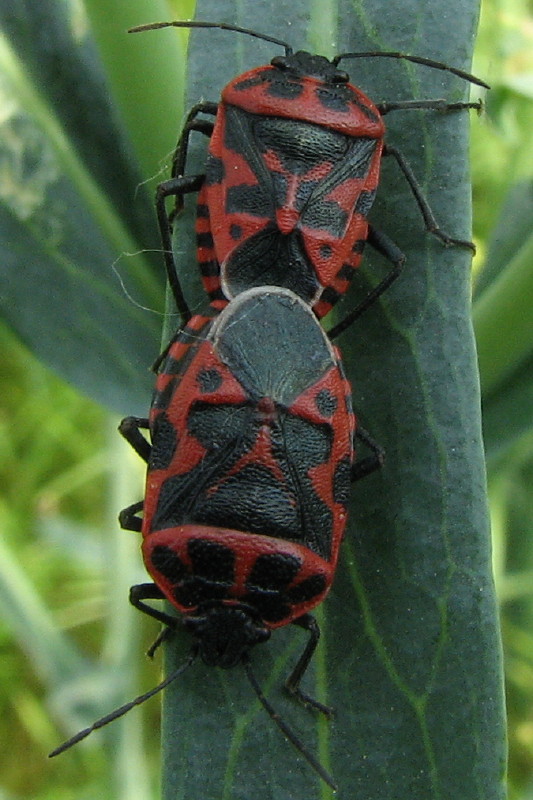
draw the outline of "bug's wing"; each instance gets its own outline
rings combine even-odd
[[[326,177],[316,185],[301,213],[299,228],[306,258],[314,264],[322,286],[330,286],[345,263],[350,263],[356,244],[367,236],[367,216],[375,196],[379,177],[381,149],[378,140],[357,138],[352,143],[344,159],[336,165]]]

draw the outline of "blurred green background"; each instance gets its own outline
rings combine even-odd
[[[5,621],[0,626],[0,740],[9,745],[10,758],[0,766],[0,798],[144,798],[156,796],[159,704],[148,704],[101,734],[105,746],[78,749],[75,758],[49,764],[44,757],[64,736],[66,726],[73,731],[87,723],[74,702],[78,692],[93,698],[89,712],[103,713],[154,682],[154,666],[138,656],[149,645],[154,626],[129,609],[125,600],[131,580],[143,580],[136,535],[118,530],[116,512],[142,495],[143,471],[138,459],[114,432],[119,419],[78,393],[40,364],[2,323],[2,358],[0,362],[0,607]],[[491,84],[484,115],[472,118],[472,167],[475,241],[474,318],[480,337],[496,585],[500,601],[505,652],[510,752],[509,783],[511,799],[533,800],[533,438],[533,277],[533,205],[533,3],[526,0],[484,0],[473,71]],[[500,305],[496,316],[490,294],[524,300],[522,317],[516,305]],[[175,2],[174,18],[188,18],[191,4]],[[167,18],[155,2],[145,20]],[[160,143],[161,157],[171,149],[172,142]],[[156,174],[159,164],[145,165],[147,174]],[[138,359],[146,366],[151,360],[142,353]],[[141,717],[149,734],[142,739]],[[144,97],[138,113],[147,114]],[[159,321],[154,314],[153,342]],[[46,301],[46,287],[36,287]],[[117,264],[122,276],[129,265]],[[182,89],[174,83],[174,100]]]

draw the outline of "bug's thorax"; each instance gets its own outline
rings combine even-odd
[[[282,70],[275,64],[279,61],[274,58],[274,64],[257,67],[233,79],[222,91],[222,102],[256,114],[310,122],[350,136],[366,136],[376,139],[383,138],[385,128],[381,115],[377,107],[362,90],[347,82],[332,81],[331,70],[337,71],[327,59],[306,53],[299,53],[285,59],[294,59],[298,56],[306,57],[297,65]],[[314,64],[319,64],[322,69],[315,69]],[[324,65],[329,65],[328,71]]]

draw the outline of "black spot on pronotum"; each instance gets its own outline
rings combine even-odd
[[[308,602],[324,591],[327,585],[326,576],[319,573],[310,576],[288,590],[287,595],[290,602],[294,604]]]
[[[211,540],[201,538],[188,540],[188,553],[192,563],[192,570],[195,575],[217,583],[232,583],[234,579],[235,561],[235,554],[229,547]]]
[[[237,241],[241,239],[243,234],[242,228],[241,226],[236,224],[232,224],[230,227],[230,235],[233,240]]]
[[[315,401],[317,409],[322,416],[329,419],[333,416],[338,404],[337,398],[326,389],[322,389],[316,396]]]
[[[217,369],[204,369],[199,372],[197,378],[197,383],[201,393],[203,394],[215,392],[219,388],[222,383],[222,375]]]
[[[247,583],[247,588],[258,588],[270,590],[281,590],[294,580],[301,566],[300,560],[293,556],[282,553],[273,553],[258,556],[250,573]]]
[[[150,558],[151,563],[155,569],[159,572],[173,584],[178,583],[187,573],[187,568],[176,553],[170,547],[163,545],[158,545],[153,548]]]

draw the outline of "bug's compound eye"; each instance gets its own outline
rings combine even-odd
[[[287,70],[289,67],[289,62],[286,56],[276,56],[270,61],[271,65],[282,70]]]
[[[334,83],[348,83],[349,81],[349,77],[348,73],[342,70],[336,70],[334,74],[332,79]]]

